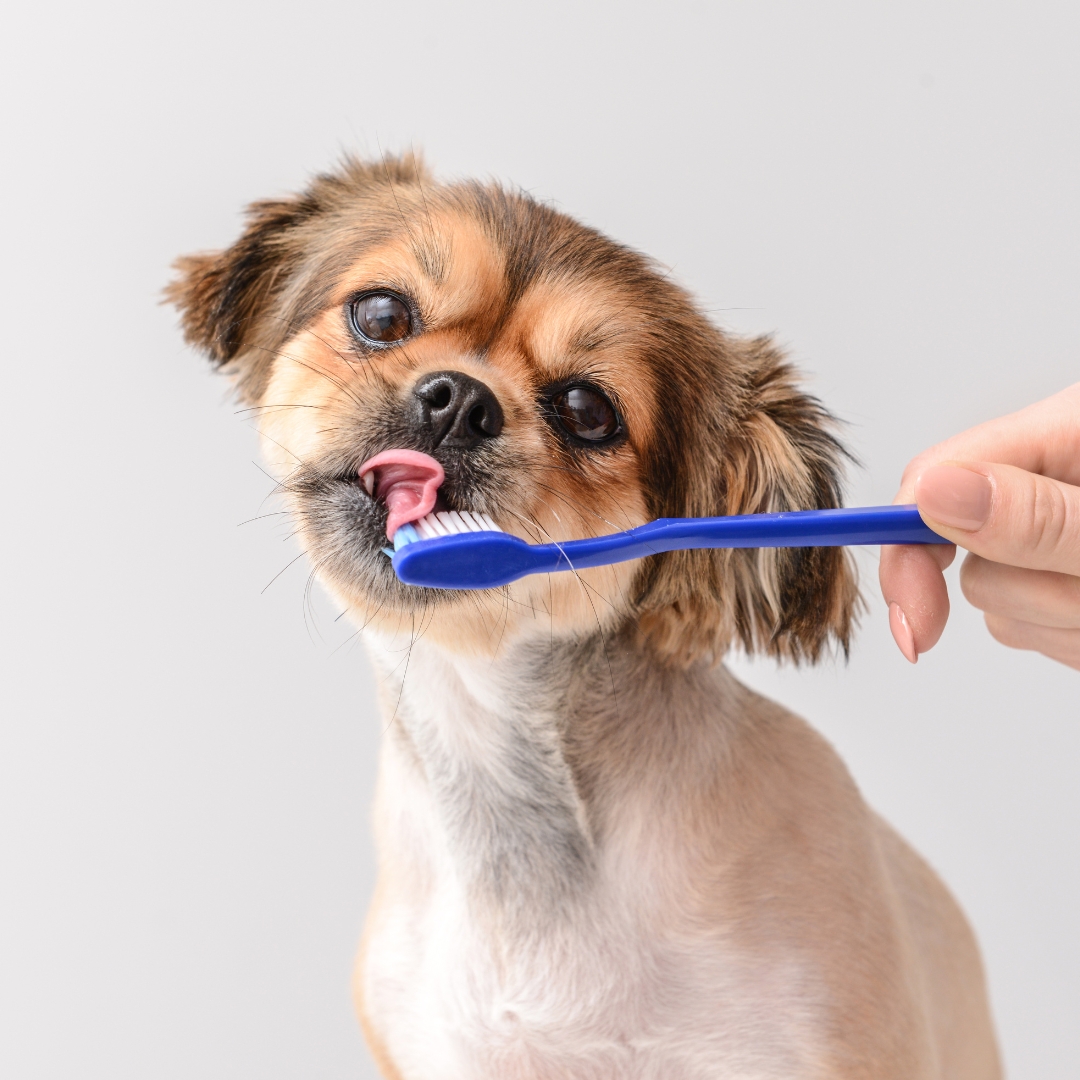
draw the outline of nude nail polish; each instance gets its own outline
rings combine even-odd
[[[890,628],[896,643],[907,660],[913,664],[917,663],[918,655],[915,646],[913,632],[903,611],[897,603],[893,602],[889,606],[889,616]]]

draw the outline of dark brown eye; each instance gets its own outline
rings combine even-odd
[[[589,442],[599,443],[607,440],[619,433],[621,426],[618,415],[611,401],[599,390],[586,386],[576,386],[565,389],[554,396],[552,403],[556,419],[561,427],[574,438]]]
[[[352,305],[352,321],[357,332],[364,338],[375,343],[386,344],[400,341],[410,334],[412,321],[410,310],[400,298],[390,294],[369,294],[354,301]]]

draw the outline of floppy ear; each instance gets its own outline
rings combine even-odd
[[[837,507],[841,504],[843,462],[848,455],[832,433],[834,421],[818,401],[798,388],[794,371],[768,337],[741,342],[722,339],[713,401],[699,378],[695,403],[682,412],[695,418],[681,431],[681,459],[677,471],[685,478],[678,507],[664,507],[673,516],[704,516]],[[706,654],[717,658],[736,640],[745,650],[793,660],[817,660],[831,639],[847,652],[860,601],[853,562],[843,548],[776,548],[673,552],[657,557],[643,573],[638,601],[639,625],[662,655],[687,662]]]
[[[178,276],[165,290],[165,299],[179,309],[185,340],[208,355],[218,370],[228,364],[248,347],[259,348],[259,320],[271,307],[287,276],[291,257],[288,240],[296,225],[314,212],[308,200],[301,198],[256,202],[247,209],[247,224],[240,238],[228,250],[181,257],[173,264]],[[241,371],[241,394],[246,379]]]
[[[347,156],[335,172],[316,176],[304,193],[282,199],[259,201],[248,206],[246,227],[238,240],[226,250],[181,257],[173,264],[178,276],[164,289],[164,299],[179,309],[185,340],[208,355],[216,367],[238,376],[238,391],[249,401],[256,400],[275,349],[288,337],[289,322],[271,317],[303,256],[308,227],[318,218],[348,206],[373,189],[425,183],[431,178],[420,158],[410,153],[398,157],[388,156],[370,163]]]

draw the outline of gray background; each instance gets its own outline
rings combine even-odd
[[[504,177],[665,262],[733,330],[775,330],[837,413],[865,467],[851,476],[852,502],[889,502],[905,461],[931,442],[1076,381],[1080,354],[1079,9],[1074,3],[348,4],[60,2],[8,10],[2,30],[3,199],[4,711],[0,757],[0,1072],[5,1078],[372,1077],[346,986],[373,872],[367,815],[379,729],[366,660],[316,592],[305,612],[302,562],[265,587],[295,553],[275,518],[237,526],[269,508],[253,435],[156,301],[174,255],[231,241],[246,201],[293,189],[342,151],[423,147],[440,174]],[[964,903],[982,939],[1007,1060],[1013,1077],[1075,1078],[1080,1066],[1080,674],[995,645],[961,599],[942,645],[911,669],[891,644],[870,553],[863,574],[872,605],[850,662],[801,673],[736,662],[747,679],[800,710],[838,745],[868,797],[932,860]]]

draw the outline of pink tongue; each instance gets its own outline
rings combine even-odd
[[[403,449],[391,449],[376,455],[359,467],[360,478],[373,471],[375,475],[374,496],[384,502],[388,510],[387,536],[391,541],[399,526],[421,519],[434,508],[438,489],[445,479],[444,468],[433,458],[420,452]]]

